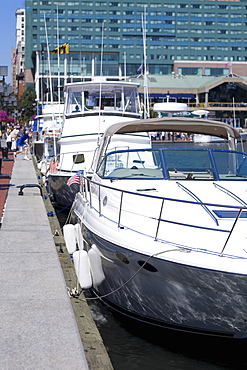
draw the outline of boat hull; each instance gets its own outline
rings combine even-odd
[[[72,176],[68,174],[67,175],[54,173],[49,175],[47,181],[48,192],[50,197],[51,201],[55,203],[57,207],[63,208],[66,207],[70,207],[72,204],[74,200],[76,193],[79,191],[80,187],[78,184],[73,184],[69,186],[67,184],[68,179]]]
[[[230,340],[245,341],[247,337],[247,276],[242,274],[228,273],[190,266],[153,257],[149,259],[146,255],[119,246],[92,232],[84,226],[84,239],[89,248],[93,245],[97,247],[101,256],[102,269],[105,277],[103,281],[93,287],[96,294],[100,297],[115,311],[136,322],[141,323],[153,328],[170,330],[205,337],[212,337]]]

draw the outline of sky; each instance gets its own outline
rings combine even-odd
[[[1,16],[0,27],[0,66],[8,66],[8,75],[5,79],[7,83],[11,83],[11,79],[12,49],[16,47],[16,40],[15,33],[16,21],[15,14],[16,10],[21,8],[24,9],[25,7],[25,0],[9,0],[5,1],[1,0],[0,8],[1,12],[0,11]]]

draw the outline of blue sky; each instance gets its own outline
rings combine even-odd
[[[8,66],[8,76],[6,79],[6,83],[11,83],[11,50],[16,47],[15,30],[16,23],[15,12],[17,9],[25,7],[25,0],[10,0],[4,1],[2,0],[0,7],[1,12],[0,31],[0,66]]]

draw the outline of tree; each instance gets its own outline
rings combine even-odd
[[[22,95],[22,96],[18,101],[17,108],[20,114],[20,121],[25,122],[29,122],[32,118],[36,113],[36,101],[35,103],[36,95],[35,90],[31,87],[27,87],[27,88]]]

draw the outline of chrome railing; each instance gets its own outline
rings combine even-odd
[[[188,105],[190,107],[200,108],[217,107],[227,108],[228,107],[235,107],[236,109],[243,108],[247,108],[247,103],[243,102],[211,102],[205,103],[207,102],[193,103],[189,102]]]
[[[242,214],[245,219],[247,216],[247,207],[242,204],[238,206],[225,205],[213,203],[207,203],[203,202],[199,199],[189,200],[176,199],[167,197],[163,197],[149,194],[138,193],[120,189],[98,183],[83,176],[81,176],[81,180],[80,191],[86,204],[97,212],[99,217],[105,217],[120,229],[130,229],[135,232],[152,238],[155,241],[168,242],[159,237],[161,225],[166,223],[169,224],[208,231],[212,231],[226,234],[226,238],[223,244],[220,252],[207,251],[222,257],[229,241],[238,222]],[[227,219],[232,221],[228,230],[220,227],[218,221],[215,222],[216,226],[212,227],[186,223],[176,221],[166,218],[162,218],[163,211],[165,207],[165,202],[168,202],[193,205],[197,207],[201,207],[206,210],[207,214],[212,218],[212,212],[208,209],[214,207],[218,209],[226,210],[231,213],[231,217]],[[142,197],[156,203],[157,201],[161,204],[156,209],[157,216],[151,215],[151,206],[149,210],[150,212],[149,218],[151,222],[155,221],[156,225],[153,229],[152,235],[141,232],[133,227],[124,223],[122,214],[128,214],[133,216],[133,209],[131,212],[126,206],[127,204],[125,200],[126,196]],[[119,203],[116,207],[116,201],[113,210],[109,212],[103,207],[106,205],[108,197],[118,199]],[[141,218],[147,217],[147,215],[140,214],[141,210],[135,209],[134,215]],[[180,244],[176,246],[185,249],[194,250],[191,247]],[[151,188],[149,189],[138,189],[141,191],[150,191],[155,189]],[[214,221],[217,219],[214,215]],[[128,206],[129,208],[129,199],[128,201]],[[231,257],[236,258],[236,256]]]

